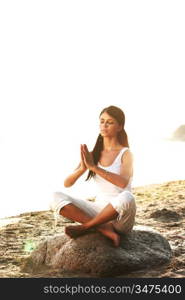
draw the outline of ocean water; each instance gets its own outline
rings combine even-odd
[[[4,172],[1,171],[1,181],[2,185],[0,191],[0,197],[1,201],[0,210],[0,218],[17,215],[24,212],[33,211],[45,210],[49,209],[49,204],[52,200],[54,191],[62,191],[78,198],[85,198],[94,197],[96,193],[96,188],[93,181],[85,182],[87,174],[82,176],[72,188],[64,188],[63,183],[63,179],[69,174],[70,170],[67,166],[58,161],[58,158],[47,163],[47,159],[41,163],[29,161],[28,157],[22,158],[17,157],[17,161],[13,158],[11,162],[10,152],[6,151],[3,156],[7,155],[7,159],[3,160],[1,165]],[[172,141],[163,139],[153,140],[147,139],[143,139],[143,141],[132,143],[131,148],[134,155],[134,168],[133,187],[142,186],[146,184],[159,183],[176,180],[185,180],[185,142]],[[12,164],[12,168],[7,168],[7,161]]]

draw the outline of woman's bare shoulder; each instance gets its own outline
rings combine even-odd
[[[121,161],[122,163],[127,161],[128,163],[129,161],[132,162],[133,160],[133,155],[132,151],[128,148],[127,150],[126,148],[126,152],[125,150],[121,157]]]

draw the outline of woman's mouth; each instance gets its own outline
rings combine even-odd
[[[106,130],[101,130],[101,132],[106,133],[108,131]]]

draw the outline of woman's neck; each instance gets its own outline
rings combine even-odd
[[[103,142],[103,150],[110,151],[116,150],[120,150],[120,146],[122,146],[118,143],[117,138],[113,137],[115,138],[108,138],[104,137]]]

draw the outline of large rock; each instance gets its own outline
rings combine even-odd
[[[146,230],[133,230],[130,234],[121,236],[121,246],[117,248],[113,247],[111,241],[106,238],[99,233],[91,233],[76,239],[70,239],[65,234],[57,235],[48,239],[40,244],[37,249],[33,251],[24,266],[24,271],[31,272],[43,271],[44,269],[56,270],[60,269],[64,272],[88,274],[99,277],[114,276],[123,274],[132,271],[157,266],[169,262],[171,255],[171,249],[167,240],[158,233]]]

